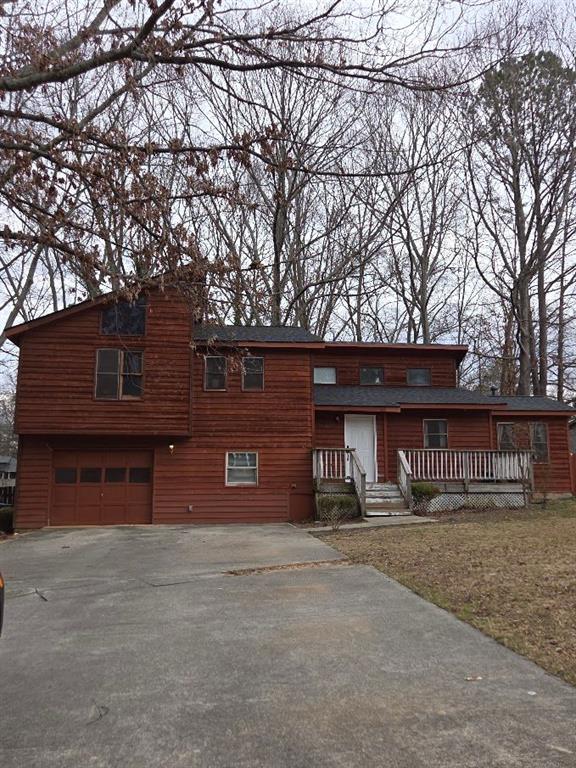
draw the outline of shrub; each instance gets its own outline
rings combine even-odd
[[[439,495],[441,494],[441,490],[435,485],[431,483],[421,482],[412,483],[412,496],[414,507],[414,513],[416,514],[428,511],[431,501]]]
[[[13,533],[13,509],[10,507],[4,507],[0,509],[0,532],[7,533]]]
[[[358,507],[356,497],[351,494],[324,493],[316,495],[316,500],[317,518],[325,522],[332,527],[333,530],[337,530],[344,521],[358,516]]]

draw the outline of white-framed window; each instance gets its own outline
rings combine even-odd
[[[264,358],[248,356],[243,359],[242,364],[242,387],[243,391],[264,391]]]
[[[217,355],[207,355],[205,358],[205,365],[204,386],[205,390],[213,390],[222,391],[226,390],[227,382],[227,362],[225,356]]]
[[[510,422],[499,422],[497,425],[497,432],[498,450],[518,450],[518,442],[514,423]]]
[[[423,423],[424,430],[424,448],[431,448],[444,449],[448,447],[448,429],[447,420],[430,420],[426,419]]]
[[[314,367],[314,384],[336,384],[336,367]]]
[[[410,386],[431,386],[431,370],[428,368],[407,368],[407,384]]]
[[[226,452],[226,485],[245,485],[254,486],[258,484],[258,453],[253,451]]]

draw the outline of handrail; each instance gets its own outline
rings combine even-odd
[[[361,513],[364,517],[366,506],[366,473],[354,448],[314,448],[313,453],[313,476],[315,481],[352,481],[355,493],[357,497]]]
[[[355,490],[359,505],[362,517],[364,517],[366,512],[366,473],[359,459],[355,450],[351,450],[350,454],[351,472]]]
[[[411,487],[412,483],[412,471],[404,450],[398,450],[398,485],[408,508],[412,509],[412,491]]]

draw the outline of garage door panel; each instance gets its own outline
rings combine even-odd
[[[143,524],[151,522],[152,490],[152,453],[145,451],[86,451],[78,452],[63,451],[54,453],[50,520],[52,525],[101,525],[131,523]]]
[[[72,506],[60,505],[54,510],[50,521],[52,525],[76,525],[76,505]]]
[[[102,524],[126,524],[126,508],[124,504],[106,504],[102,506],[101,515]]]
[[[143,507],[140,505],[127,505],[126,510],[126,524],[144,524],[150,521],[143,514]]]
[[[82,505],[77,508],[77,520],[79,525],[97,525],[101,524],[101,511],[100,505]]]

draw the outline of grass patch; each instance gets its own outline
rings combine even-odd
[[[432,525],[380,528],[361,531],[317,534],[354,562],[372,565],[430,601],[448,610],[515,651],[527,656],[548,671],[576,685],[576,501],[570,500],[524,510],[456,513]]]

